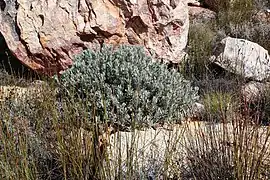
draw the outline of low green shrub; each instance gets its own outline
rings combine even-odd
[[[173,122],[178,121],[189,113],[189,107],[198,99],[197,88],[191,86],[190,82],[184,79],[182,75],[174,70],[168,70],[166,66],[152,61],[151,57],[147,56],[141,47],[133,46],[122,46],[115,50],[108,46],[106,46],[98,51],[87,50],[77,57],[73,66],[62,74],[60,80],[62,88],[64,94],[68,95],[77,94],[89,107],[89,115],[90,119],[97,118],[101,121],[108,120],[115,125],[119,125],[125,127],[132,125],[148,126],[154,123],[161,123],[165,121]]]

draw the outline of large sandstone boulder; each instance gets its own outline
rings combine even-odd
[[[267,50],[257,44],[247,40],[228,37],[222,40],[216,47],[214,51],[214,56],[211,57],[211,61],[212,61],[223,68],[228,71],[242,76],[245,78],[252,79],[257,81],[268,80],[270,73],[270,58]]]
[[[143,45],[147,51],[154,52],[157,57],[162,58],[166,62],[170,61],[176,63],[184,56],[183,50],[187,43],[188,29],[189,25],[188,12],[188,3],[195,1],[193,0],[152,0],[148,1],[144,0],[105,0],[101,1],[85,0],[33,0],[29,1],[19,0],[7,1],[9,0],[0,0],[0,32],[4,37],[8,46],[11,51],[21,62],[37,72],[52,74],[67,69],[72,63],[72,56],[79,53],[84,49],[98,47],[104,43],[112,44],[116,45],[121,44]]]

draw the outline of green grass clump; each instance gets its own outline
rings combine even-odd
[[[233,108],[237,107],[234,105],[235,101],[235,99],[232,94],[228,93],[223,93],[215,92],[213,93],[208,93],[204,95],[203,100],[203,104],[204,102],[207,118],[208,120],[212,120],[216,122],[224,122],[224,120],[229,120],[229,116],[232,116],[232,114],[235,109]]]
[[[199,24],[191,24],[189,33],[188,52],[189,55],[185,62],[184,66],[182,66],[182,72],[184,72],[188,78],[193,78],[192,75],[193,77],[202,79],[206,78],[208,71],[209,62],[208,59],[210,58],[212,51],[212,46],[213,38],[214,40],[216,33],[212,30],[214,29],[214,25],[210,23],[208,24],[203,24],[197,23]]]
[[[262,2],[258,3],[258,1],[252,0],[210,0],[207,2],[203,0],[200,2],[204,4],[210,6],[210,8],[218,13],[218,22],[223,25],[227,25],[229,23],[237,24],[241,24],[249,20],[254,13],[257,9],[257,8],[261,3]]]
[[[252,16],[254,13],[256,9],[254,0],[232,0],[234,1],[228,0],[218,0],[218,8],[219,6],[218,15],[218,20],[221,24],[225,23],[242,24],[249,20]]]
[[[135,125],[138,126],[149,126],[155,123],[172,122],[180,122],[183,117],[189,114],[189,107],[198,99],[197,88],[192,87],[190,82],[184,79],[182,75],[174,70],[168,70],[166,66],[153,61],[150,57],[146,55],[141,47],[131,46],[121,46],[117,51],[109,47],[105,47],[99,51],[95,51],[87,50],[81,55],[77,57],[73,67],[63,73],[60,80],[62,87],[68,95],[72,94],[75,90],[77,95],[89,103],[89,109],[95,109],[95,114],[101,122],[108,120],[114,124],[125,126]],[[93,117],[91,110],[88,116]],[[97,106],[92,107],[93,103]]]

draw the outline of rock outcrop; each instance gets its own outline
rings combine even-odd
[[[243,98],[245,102],[249,103],[253,103],[261,101],[264,97],[268,95],[270,86],[269,82],[265,83],[258,82],[252,81],[245,84],[243,85],[241,89],[242,98]]]
[[[268,80],[270,73],[270,57],[267,50],[262,47],[256,43],[244,39],[240,39],[228,37],[222,40],[216,47],[214,51],[214,55],[211,57],[211,61],[212,61],[223,68],[228,71],[242,76],[246,78],[258,81]]]
[[[216,19],[216,14],[215,12],[205,8],[196,6],[189,6],[189,15],[192,22],[193,20],[193,23],[207,23],[212,21]]]
[[[51,75],[66,69],[71,65],[73,56],[88,48],[100,47],[104,43],[116,45],[121,44],[143,45],[148,52],[154,52],[156,56],[167,62],[178,63],[184,54],[183,50],[186,46],[189,26],[188,11],[188,3],[194,3],[194,0],[152,0],[148,1],[144,0],[104,0],[100,1],[80,0],[34,0],[30,1],[16,0],[11,1],[7,0],[0,0],[0,32],[3,36],[10,50],[21,62],[37,72],[43,73]]]
[[[204,3],[212,10],[217,11],[218,9],[218,2],[220,1],[216,0],[204,0]]]
[[[24,87],[11,85],[10,86],[6,86],[0,85],[0,103],[3,102],[10,100],[13,102],[19,103],[22,104],[26,102],[27,100],[29,101],[34,99],[38,99],[42,96],[43,96],[42,92],[49,92],[49,86],[46,82],[38,80],[35,81],[27,86]],[[55,96],[56,92],[56,89],[54,93]]]

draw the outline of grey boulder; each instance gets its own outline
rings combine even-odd
[[[214,50],[214,55],[210,59],[211,61],[220,66],[226,70],[232,73],[243,76],[245,78],[251,79],[257,81],[261,81],[265,80],[269,77],[270,71],[270,58],[267,50],[262,47],[256,43],[243,39],[232,38],[230,37],[225,37],[221,42],[217,44]]]

